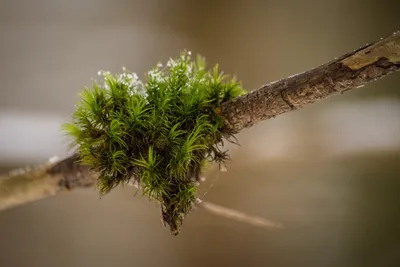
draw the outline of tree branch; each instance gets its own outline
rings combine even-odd
[[[269,119],[281,114],[295,110],[335,94],[362,87],[369,83],[386,76],[400,69],[400,30],[387,37],[344,55],[339,58],[313,69],[266,85],[245,95],[235,99],[222,105],[220,114],[225,120],[226,131],[237,133],[244,129],[252,126],[261,121]]]
[[[10,173],[9,177],[3,178],[0,177],[0,210],[3,210],[24,204],[41,199],[52,196],[62,191],[78,188],[90,187],[95,185],[97,178],[95,174],[91,172],[89,167],[78,164],[76,154],[56,163],[48,162],[38,166],[15,170]]]
[[[33,169],[29,168],[17,170],[15,174],[3,179],[0,178],[0,211],[11,208],[55,195],[62,191],[70,190],[95,186],[97,180],[97,176],[95,172],[91,171],[89,166],[82,165],[78,163],[79,156],[75,154],[65,159],[54,163],[48,163],[40,165]],[[196,205],[213,214],[249,224],[256,227],[272,229],[278,229],[283,227],[281,223],[268,220],[259,217],[251,216],[241,212],[210,203],[197,199]],[[131,182],[127,185],[138,187],[136,183]]]
[[[371,82],[384,77],[400,69],[400,30],[388,37],[372,43],[316,68],[266,85],[245,95],[223,104],[220,113],[225,123],[225,131],[232,133],[237,133],[244,129],[252,126],[259,122],[296,109],[301,108],[318,100],[326,98],[334,94],[361,87]],[[94,186],[98,177],[89,170],[89,166],[84,166],[77,163],[78,155],[74,155],[61,161],[54,163],[47,163],[33,169],[26,169],[22,172],[4,179],[0,179],[0,210],[23,204],[56,194],[61,191]],[[257,225],[281,227],[280,223],[264,222],[259,218],[253,218],[246,215],[211,204],[198,201],[197,204],[214,213]]]

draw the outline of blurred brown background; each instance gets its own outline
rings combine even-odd
[[[195,211],[187,219],[180,235],[174,238],[161,226],[158,207],[144,198],[134,197],[135,189],[122,187],[100,200],[96,191],[92,189],[67,193],[0,213],[0,267],[83,266],[321,266],[400,266],[400,79],[397,73],[369,86],[333,97],[298,111],[283,115],[244,131],[238,135],[241,146],[231,149],[232,162],[225,173],[210,172],[205,187],[215,181],[214,186],[204,200],[283,223],[285,228],[277,231],[261,229],[213,215],[201,209]],[[136,1],[130,0],[8,1],[0,0],[0,165],[4,172],[15,166],[42,162],[55,155],[65,156],[67,151],[59,125],[69,118],[80,90],[91,82],[99,69],[119,72],[123,65],[141,75],[160,60],[164,61],[185,49],[204,55],[210,64],[219,63],[223,70],[238,77],[248,89],[309,69],[400,29],[400,1],[337,0],[333,1],[208,1],[160,0]]]

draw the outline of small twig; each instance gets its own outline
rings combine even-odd
[[[272,221],[259,217],[249,215],[245,213],[241,212],[211,203],[204,201],[197,197],[196,201],[196,205],[213,214],[248,224],[252,226],[263,228],[274,229],[279,229],[284,227],[281,223]],[[128,184],[128,185],[136,187],[140,190],[139,184],[133,178]]]
[[[253,216],[240,212],[236,210],[230,209],[211,203],[202,201],[201,199],[197,199],[196,201],[198,205],[199,205],[206,210],[219,216],[222,216],[231,219],[249,224],[253,226],[258,227],[273,229],[278,229],[283,228],[282,223],[272,221],[259,217]]]

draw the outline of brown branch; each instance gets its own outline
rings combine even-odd
[[[269,119],[281,114],[295,110],[335,94],[362,87],[369,83],[386,76],[400,69],[400,30],[389,36],[345,55],[330,62],[310,70],[266,85],[245,95],[223,104],[220,115],[225,119],[225,130],[229,132],[236,133],[240,132],[242,129],[250,127],[261,121]]]
[[[81,165],[77,163],[78,155],[74,155],[63,160],[53,163],[49,162],[32,168],[29,167],[24,169],[14,170],[8,177],[2,178],[0,176],[0,210],[7,209],[48,197],[55,195],[60,192],[73,189],[94,186],[98,177],[89,171],[89,167]]]
[[[97,179],[97,175],[90,170],[89,166],[85,166],[78,163],[78,155],[76,154],[63,160],[53,163],[48,163],[32,168],[16,170],[16,174],[6,178],[0,179],[0,211],[35,201],[55,195],[62,191],[70,190],[95,186]],[[253,216],[234,210],[197,199],[196,205],[213,214],[249,224],[256,227],[271,229],[278,229],[283,227],[281,223],[268,220],[258,217]],[[137,183],[131,182],[127,184],[138,187]]]
[[[390,36],[356,50],[319,67],[266,85],[243,96],[223,104],[220,113],[225,122],[225,131],[232,133],[239,133],[242,129],[250,127],[259,122],[302,107],[328,97],[334,94],[361,87],[371,82],[384,77],[400,69],[400,31]],[[51,164],[47,163],[34,169],[26,170],[22,173],[0,180],[0,210],[23,204],[56,194],[61,191],[91,186],[95,185],[97,176],[89,171],[89,167],[80,165],[76,161],[79,155],[74,155],[59,162]],[[274,225],[280,228],[280,224],[271,223],[257,218],[252,218],[244,215],[209,203],[201,205],[207,210],[228,217],[247,222],[252,221],[254,225]]]

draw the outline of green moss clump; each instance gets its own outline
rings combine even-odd
[[[183,218],[187,215],[195,201],[199,177],[205,162],[224,163],[228,158],[226,152],[220,150],[219,146],[224,139],[230,139],[231,135],[222,131],[222,122],[217,112],[221,104],[245,93],[240,84],[233,78],[228,77],[218,70],[218,64],[211,70],[207,70],[204,59],[200,57],[192,61],[189,52],[184,51],[178,58],[169,60],[164,68],[160,63],[145,75],[145,82],[140,81],[135,73],[130,73],[125,70],[120,74],[112,75],[108,72],[99,72],[104,78],[104,84],[93,83],[93,88],[87,88],[82,92],[71,122],[64,124],[63,128],[72,139],[72,145],[77,148],[83,163],[88,164],[99,174],[98,187],[101,194],[105,194],[120,184],[128,183],[133,178],[140,186],[144,195],[161,203],[163,221],[169,225],[171,233],[178,234]]]

